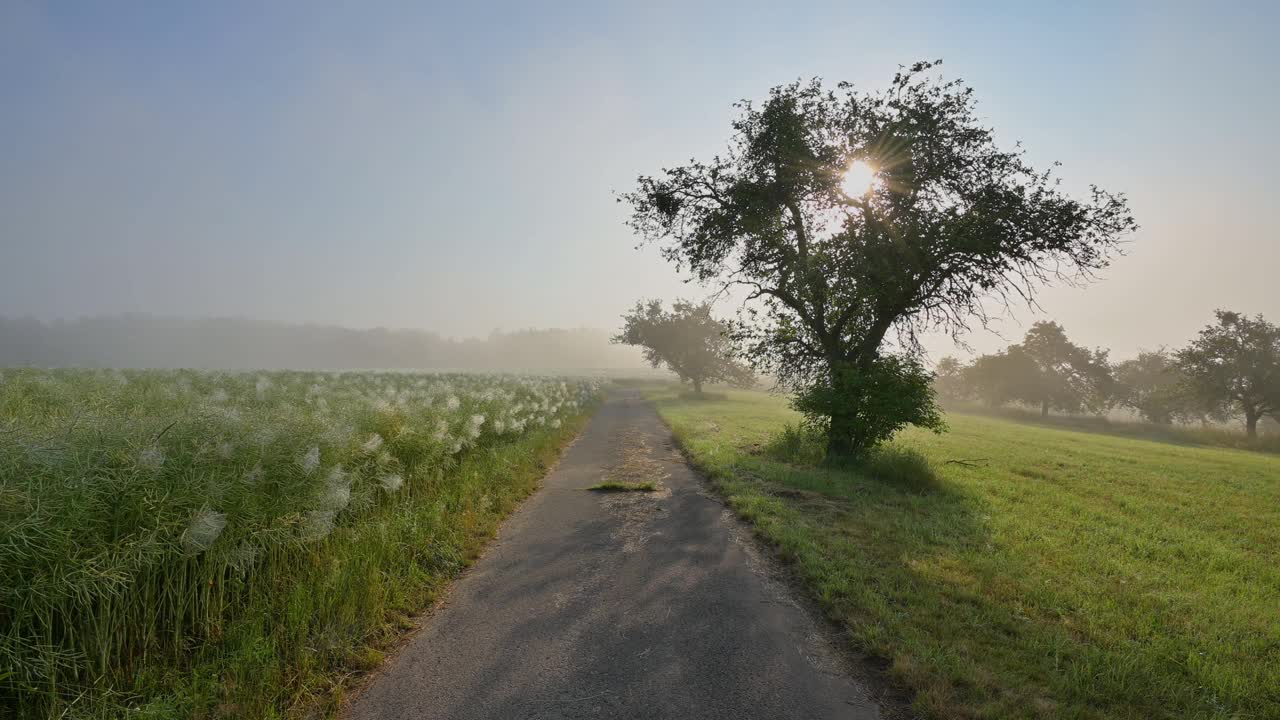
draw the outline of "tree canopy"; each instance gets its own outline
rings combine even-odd
[[[1239,313],[1219,310],[1215,313],[1217,322],[1204,328],[1190,345],[1177,353],[1177,365],[1186,376],[1190,387],[1204,402],[1228,404],[1244,415],[1248,435],[1256,438],[1258,421],[1265,416],[1280,417],[1280,328],[1268,322],[1260,315],[1251,318]]]
[[[666,258],[701,281],[749,290],[742,320],[735,329],[756,369],[769,371],[796,392],[795,405],[827,432],[830,454],[860,454],[908,423],[936,428],[942,426],[916,338],[926,328],[961,333],[974,318],[985,319],[983,302],[989,298],[1030,300],[1043,281],[1079,281],[1108,264],[1122,236],[1136,227],[1124,197],[1093,188],[1083,200],[1067,196],[1050,172],[1030,167],[1020,149],[1002,150],[976,114],[973,91],[962,83],[925,77],[935,63],[919,63],[897,74],[884,92],[861,92],[844,83],[829,91],[818,81],[773,87],[764,103],[740,102],[728,153],[638,178],[638,189],[621,197],[632,206],[631,226],[645,239],[659,243]],[[845,187],[851,169],[874,171],[866,188]]]
[[[655,368],[665,365],[685,381],[692,382],[695,392],[700,394],[704,383],[718,381],[740,386],[750,386],[756,381],[751,369],[734,359],[727,325],[712,316],[710,304],[696,304],[683,300],[675,300],[670,311],[665,310],[660,300],[638,301],[632,311],[623,316],[624,326],[621,332],[613,338],[613,342],[642,347],[646,360]]]
[[[1114,367],[1117,398],[1119,404],[1132,409],[1148,422],[1163,424],[1222,418],[1222,402],[1207,401],[1188,391],[1188,379],[1177,365],[1175,357],[1164,349],[1150,351],[1141,351],[1136,357],[1119,362]]]

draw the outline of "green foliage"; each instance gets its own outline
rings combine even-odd
[[[1020,150],[1001,150],[977,113],[972,90],[958,81],[944,82],[925,76],[937,64],[924,62],[897,74],[884,92],[858,92],[845,83],[832,92],[817,81],[774,87],[762,104],[742,103],[727,153],[639,178],[637,190],[622,197],[634,209],[630,225],[646,240],[661,243],[664,256],[702,282],[742,287],[748,292],[744,316],[734,329],[754,367],[778,377],[814,419],[826,413],[830,452],[862,452],[907,423],[935,424],[931,400],[906,362],[919,354],[918,333],[928,330],[961,331],[991,297],[1032,297],[1040,283],[1069,276],[1085,276],[1106,266],[1121,237],[1136,227],[1123,197],[1094,189],[1084,201],[1065,196],[1053,176],[1029,166]],[[846,192],[844,177],[855,161],[875,167],[877,180],[868,191]],[[897,337],[903,358],[884,358],[891,335]],[[866,400],[888,415],[881,419],[858,407]],[[921,404],[913,408],[892,398],[896,394]],[[846,389],[855,395],[842,400],[835,396]]]
[[[690,403],[671,391],[650,393],[689,457],[705,471],[733,509],[774,545],[815,600],[841,625],[858,651],[881,660],[891,678],[912,692],[914,708],[922,717],[1009,720],[1037,717],[1100,720],[1115,718],[1280,718],[1280,671],[1275,640],[1280,634],[1274,599],[1280,595],[1280,493],[1274,457],[1217,448],[1189,447],[970,415],[950,414],[951,431],[942,435],[909,429],[884,446],[917,453],[928,460],[938,478],[924,489],[882,480],[863,468],[779,460],[767,447],[802,418],[780,399],[763,393],[730,392],[724,401]]]
[[[1258,421],[1265,416],[1280,416],[1280,328],[1268,322],[1260,315],[1253,318],[1237,313],[1219,310],[1215,313],[1218,324],[1207,326],[1189,346],[1177,353],[1177,364],[1197,398],[1209,405],[1230,405],[1244,415],[1248,436],[1256,437]]]
[[[593,385],[562,380],[389,373],[226,373],[0,370],[0,715],[31,717],[112,717],[138,706],[143,717],[266,716],[319,692],[380,633],[389,616],[420,607],[432,591],[461,567],[499,518],[535,486],[543,465],[593,394]]]
[[[1159,424],[1187,423],[1211,419],[1221,420],[1225,419],[1221,403],[1204,402],[1190,389],[1188,379],[1177,366],[1175,357],[1162,349],[1155,351],[1142,351],[1136,357],[1116,364],[1114,370],[1119,403],[1134,410],[1146,421]]]
[[[683,300],[674,301],[671,311],[666,311],[659,300],[639,301],[631,312],[624,316],[624,327],[612,342],[642,347],[647,362],[656,368],[665,365],[685,381],[693,383],[695,393],[701,393],[703,384],[709,382],[723,382],[740,387],[752,387],[757,380],[750,368],[736,361],[726,325],[712,316],[709,303],[697,305]]]
[[[1041,408],[1042,414],[1047,416],[1050,410],[1072,413],[1086,411],[1101,413],[1110,408],[1115,401],[1115,384],[1108,364],[1106,350],[1091,351],[1070,342],[1061,326],[1054,322],[1041,321],[1034,324],[1026,334],[1022,343],[1010,346],[1003,353],[978,357],[965,374],[974,394],[991,405],[1019,402]]]
[[[956,357],[946,356],[939,360],[934,370],[934,387],[938,399],[944,403],[964,400],[969,398],[971,394],[965,375],[966,367]]]
[[[820,377],[797,394],[792,401],[795,409],[804,414],[809,427],[822,429],[828,436],[828,453],[833,456],[863,457],[868,451],[909,424],[938,431],[946,427],[935,401],[930,374],[915,357],[881,356],[866,367],[857,367],[844,363],[837,365],[829,377]]]

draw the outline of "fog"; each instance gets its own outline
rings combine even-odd
[[[1089,288],[1050,287],[1039,303],[966,338],[976,352],[1002,348],[1040,317],[1056,318],[1081,345],[1111,347],[1117,356],[1187,341],[1219,307],[1280,318],[1273,278],[1280,259],[1271,205],[1279,176],[1277,59],[1265,48],[1279,15],[1269,2],[1205,7],[1150,3],[1048,8],[1017,2],[978,9],[943,2],[906,9],[867,3],[567,4],[549,10],[516,3],[324,10],[309,3],[58,6],[33,1],[0,5],[0,315],[8,318],[1,362],[225,366],[639,366],[638,356],[605,341],[638,297],[706,297],[708,290],[686,284],[651,246],[638,249],[612,193],[630,188],[636,175],[723,150],[737,98],[760,97],[774,84],[816,75],[881,88],[901,63],[942,56],[944,75],[966,79],[1003,143],[1023,142],[1037,165],[1059,161],[1066,186],[1081,191],[1091,183],[1128,193],[1141,228],[1127,254]],[[512,358],[512,329],[587,328],[537,336],[574,348]],[[930,337],[933,355],[958,353],[949,339]]]
[[[482,339],[453,340],[420,330],[360,330],[314,325],[303,326],[238,319],[210,319],[196,320],[134,315],[51,323],[0,318],[0,366],[244,369],[289,369],[312,370],[363,369],[515,370],[535,372],[624,370],[631,375],[644,365],[638,349],[611,344],[606,333],[592,329],[554,329],[495,332]]]

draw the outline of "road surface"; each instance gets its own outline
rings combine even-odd
[[[358,695],[349,710],[352,720],[619,718],[850,718],[860,720],[882,717],[874,701],[826,639],[826,632],[772,575],[742,526],[705,488],[674,447],[670,433],[636,391],[614,392],[536,492],[506,523],[488,552],[460,579],[417,634]],[[584,490],[604,479],[657,482],[656,492],[601,493]]]

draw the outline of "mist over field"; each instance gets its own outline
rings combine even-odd
[[[136,315],[81,319],[69,322],[44,322],[0,317],[0,366],[240,369],[403,369],[588,371],[593,370],[629,370],[643,373],[646,366],[638,349],[609,343],[609,332],[593,329],[548,329],[492,332],[485,338],[452,339],[421,330],[368,329],[360,330],[320,325],[294,325],[244,319],[186,319]]]
[[[1280,317],[1270,279],[1280,255],[1268,207],[1280,162],[1271,134],[1280,119],[1267,48],[1275,18],[1270,3],[1242,3],[1231,13],[1192,4],[1121,3],[1104,9],[1003,3],[969,13],[942,2],[928,9],[836,2],[737,8],[717,3],[598,4],[555,7],[444,5],[327,9],[296,3],[73,9],[49,3],[6,2],[0,16],[0,315],[52,320],[131,313],[373,328],[413,328],[457,338],[485,337],[492,329],[590,327],[612,332],[636,297],[704,299],[715,289],[685,284],[651,245],[638,249],[614,194],[632,188],[637,173],[721,151],[735,100],[758,97],[771,85],[817,76],[875,87],[902,65],[922,57],[945,59],[942,71],[980,89],[980,113],[1004,147],[1022,141],[1038,166],[1060,160],[1063,182],[1078,192],[1093,183],[1126,191],[1141,226],[1120,258],[1089,288],[1049,287],[1040,297],[1041,312],[1019,306],[1015,316],[964,338],[980,353],[1002,348],[1042,317],[1056,319],[1084,346],[1106,346],[1120,356],[1189,340],[1218,307]],[[926,339],[933,359],[958,350],[945,336]],[[1015,41],[1016,62],[993,50]],[[721,316],[736,310],[732,297],[716,305]]]

